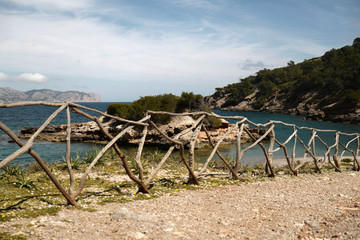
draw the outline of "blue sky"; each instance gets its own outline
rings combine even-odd
[[[63,0],[59,1],[47,0],[0,0],[0,87],[9,87],[19,90],[25,90],[48,88],[61,91],[74,90],[99,93],[104,101],[133,101],[142,96],[169,93],[180,95],[183,91],[206,95],[214,94],[215,88],[236,82],[265,68],[274,68],[284,66],[291,60],[297,63],[310,58],[320,56],[330,49],[352,44],[353,40],[360,35],[360,1],[356,0],[265,0],[81,0]]]

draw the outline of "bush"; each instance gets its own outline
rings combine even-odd
[[[114,104],[110,104],[107,108],[108,115],[109,114],[117,116],[124,118],[129,118],[130,116],[130,105],[126,104],[120,104],[116,103]]]
[[[167,94],[152,96],[148,96],[142,97],[131,104],[112,104],[108,106],[107,111],[110,114],[124,118],[132,120],[139,120],[144,117],[145,112],[148,110],[159,111],[174,112],[197,111],[204,111],[205,107],[202,95],[196,95],[192,93],[183,92],[181,97],[176,96],[172,94]],[[157,115],[152,118],[153,122],[163,123],[167,123],[170,121],[170,117],[167,115]]]

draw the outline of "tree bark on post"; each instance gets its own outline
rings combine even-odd
[[[296,156],[296,149],[297,137],[297,133],[295,133],[294,137],[294,141],[293,145],[292,156],[291,163],[294,167]],[[293,126],[293,132],[298,132],[297,131],[296,128],[297,127]]]
[[[195,149],[196,141],[200,132],[201,128],[201,125],[199,125],[194,131],[190,140],[189,146],[190,144],[189,151],[189,164],[190,168],[194,171],[195,163]],[[189,173],[189,178],[191,178],[191,176]]]
[[[335,151],[333,155],[333,157],[334,163],[337,169],[342,169],[341,168],[338,160],[339,144],[339,133],[337,132],[335,136]],[[335,170],[337,171],[339,170]]]
[[[67,118],[66,137],[66,162],[69,175],[69,182],[70,180],[69,187],[69,194],[73,199],[74,195],[74,176],[71,163],[71,123],[70,112],[70,108],[68,105],[66,109]]]
[[[139,178],[142,182],[143,180],[143,168],[141,158],[142,153],[146,138],[148,130],[148,126],[144,126],[143,132],[142,133],[142,137],[139,144],[137,154],[135,158],[136,163],[139,170]]]
[[[237,133],[236,148],[236,159],[234,165],[234,172],[236,173],[236,177],[237,175],[241,166],[241,164],[240,162],[242,157],[241,150],[241,138],[243,131],[244,127],[244,123],[242,123]],[[235,177],[234,174],[233,177]]]
[[[270,133],[270,141],[268,149],[268,155],[269,159],[266,164],[265,167],[265,172],[268,176],[270,172],[268,161],[271,165],[272,164],[273,154],[274,149],[275,137],[274,124],[270,124],[269,127],[269,128],[271,127],[272,129]]]

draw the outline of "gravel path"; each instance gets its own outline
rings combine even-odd
[[[33,219],[20,219],[0,224],[0,230],[25,235],[30,239],[171,239],[360,239],[360,175],[357,171],[356,172],[332,173],[318,175],[302,175],[298,177],[278,177],[274,180],[227,186],[207,190],[179,191],[177,196],[167,196],[155,199],[132,202],[124,204],[113,203],[98,207],[98,211],[92,212],[73,209],[64,209],[55,216],[44,216]]]

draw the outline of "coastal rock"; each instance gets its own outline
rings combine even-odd
[[[242,101],[235,106],[231,106],[223,107],[222,110],[231,111],[256,111],[254,107],[252,105],[255,100],[256,93],[259,91],[255,91],[255,92],[249,95],[244,98],[244,101]]]
[[[227,102],[226,97],[223,97],[217,100],[214,96],[208,98],[207,96],[208,102],[213,109],[220,109],[226,111],[238,111],[255,112],[259,111],[273,113],[281,113],[293,115],[302,115],[306,120],[325,121],[338,122],[350,124],[360,124],[360,99],[357,103],[345,102],[334,102],[325,106],[320,105],[318,102],[313,102],[312,99],[317,96],[317,93],[315,92],[306,94],[301,98],[301,102],[296,106],[294,107],[286,103],[286,98],[278,97],[276,93],[265,100],[263,106],[255,109],[254,104],[257,100],[255,95],[250,95],[235,105],[229,105],[223,104]]]
[[[360,107],[359,74],[359,63],[353,59],[358,59],[360,55],[360,38],[355,38],[352,45],[348,45],[338,49],[332,49],[326,52],[321,56],[307,59],[302,62],[296,63],[293,61],[288,62],[287,66],[271,69],[266,68],[257,72],[255,75],[251,75],[241,79],[237,82],[229,84],[223,87],[218,87],[213,95],[204,98],[205,100],[212,108],[224,110],[239,111],[257,111],[273,113],[281,113],[295,115],[302,115],[306,119],[320,121],[328,121],[345,123],[360,124],[360,119],[359,115]]]
[[[87,122],[83,123],[77,123],[71,124],[71,141],[76,142],[103,142],[107,140],[95,122]],[[188,116],[174,116],[169,124],[159,125],[159,129],[168,136],[172,137],[184,130],[190,127],[195,123],[194,119]],[[66,142],[66,130],[67,126],[64,124],[62,125],[58,125],[48,126],[38,135],[37,139],[58,142]],[[146,140],[147,144],[167,146],[173,144],[165,138],[154,128],[149,128]],[[130,144],[137,144],[140,142],[142,135],[142,128],[134,127],[119,139],[120,142]],[[213,128],[209,127],[208,131],[213,142],[217,143],[233,124],[224,121],[220,128]],[[104,128],[111,134],[115,136],[124,129],[125,125],[121,124],[115,120],[103,122]],[[31,127],[27,127],[20,130],[20,138],[29,138],[36,132],[38,128]],[[196,141],[196,147],[200,147],[208,141],[206,133],[202,129]],[[224,142],[232,143],[236,142],[237,132],[233,130],[224,140]],[[185,143],[189,142],[192,136],[192,131],[179,137],[179,140]],[[265,129],[250,129],[250,132],[257,138],[265,132]],[[252,139],[244,132],[241,138],[243,142],[252,141]]]

